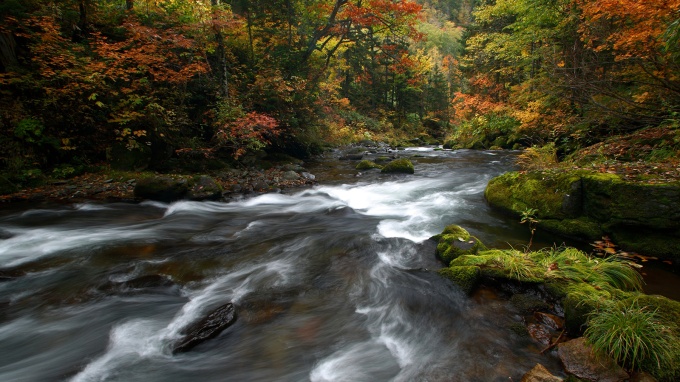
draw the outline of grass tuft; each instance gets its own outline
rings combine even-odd
[[[676,358],[679,349],[671,330],[668,326],[662,323],[656,312],[635,302],[628,305],[616,304],[608,304],[590,315],[587,328],[584,335],[592,345],[596,352],[609,356],[619,364],[632,370],[638,370],[644,365],[653,365],[657,370],[670,369],[678,362]]]

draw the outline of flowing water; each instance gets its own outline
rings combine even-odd
[[[0,212],[0,381],[17,381],[502,381],[517,380],[539,361],[559,374],[556,361],[526,340],[508,334],[507,326],[521,318],[504,301],[490,299],[479,301],[466,297],[453,285],[432,271],[440,267],[434,256],[434,243],[428,239],[450,224],[460,224],[487,243],[520,245],[528,240],[527,228],[489,211],[482,194],[488,179],[512,168],[513,153],[412,149],[404,154],[414,155],[416,175],[385,175],[369,170],[359,177],[351,162],[322,161],[310,168],[323,185],[289,194],[268,194],[230,203],[205,202],[81,204]],[[227,302],[233,302],[239,315],[236,323],[216,337],[185,353],[172,355],[172,347],[186,327]]]

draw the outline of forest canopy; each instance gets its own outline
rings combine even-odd
[[[319,151],[325,143],[340,144],[366,139],[387,140],[392,143],[414,138],[456,147],[515,148],[554,143],[565,153],[602,140],[611,135],[653,127],[677,130],[680,105],[680,0],[503,0],[491,1],[469,0],[99,0],[7,0],[0,4],[0,158],[4,177],[16,186],[46,174],[66,176],[109,161],[124,152],[148,156],[150,167],[159,167],[169,159],[196,156],[237,160],[259,150],[280,151],[303,157]]]

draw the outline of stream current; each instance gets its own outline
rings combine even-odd
[[[372,169],[358,178],[353,162],[330,160],[308,166],[322,185],[288,194],[267,194],[229,203],[180,201],[173,203],[94,203],[0,211],[0,381],[502,381],[517,380],[538,362],[559,374],[555,359],[542,354],[530,341],[508,334],[507,326],[521,319],[503,300],[468,298],[452,283],[433,272],[441,266],[435,258],[432,237],[449,224],[459,224],[489,245],[504,243],[520,245],[528,239],[527,228],[489,211],[482,193],[489,179],[513,168],[512,152],[444,151],[422,148],[401,153],[414,156],[415,175],[384,175]],[[172,347],[186,327],[227,302],[235,303],[238,318],[234,325],[186,353],[172,354]]]

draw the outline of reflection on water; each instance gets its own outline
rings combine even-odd
[[[324,185],[287,195],[270,194],[228,204],[207,202],[88,204],[4,213],[0,218],[0,277],[0,363],[0,381],[72,380],[77,381],[498,381],[517,380],[538,361],[556,370],[554,360],[540,354],[522,339],[508,336],[505,327],[519,316],[503,303],[480,304],[465,297],[457,288],[431,271],[438,267],[429,238],[451,223],[463,225],[485,242],[518,244],[525,240],[524,227],[490,212],[483,199],[483,189],[490,178],[511,168],[512,153],[418,150],[415,176],[388,176],[369,171],[357,178],[351,162],[318,163],[312,170]],[[229,301],[237,305],[237,322],[217,337],[186,353],[172,355],[172,346],[188,325]]]

